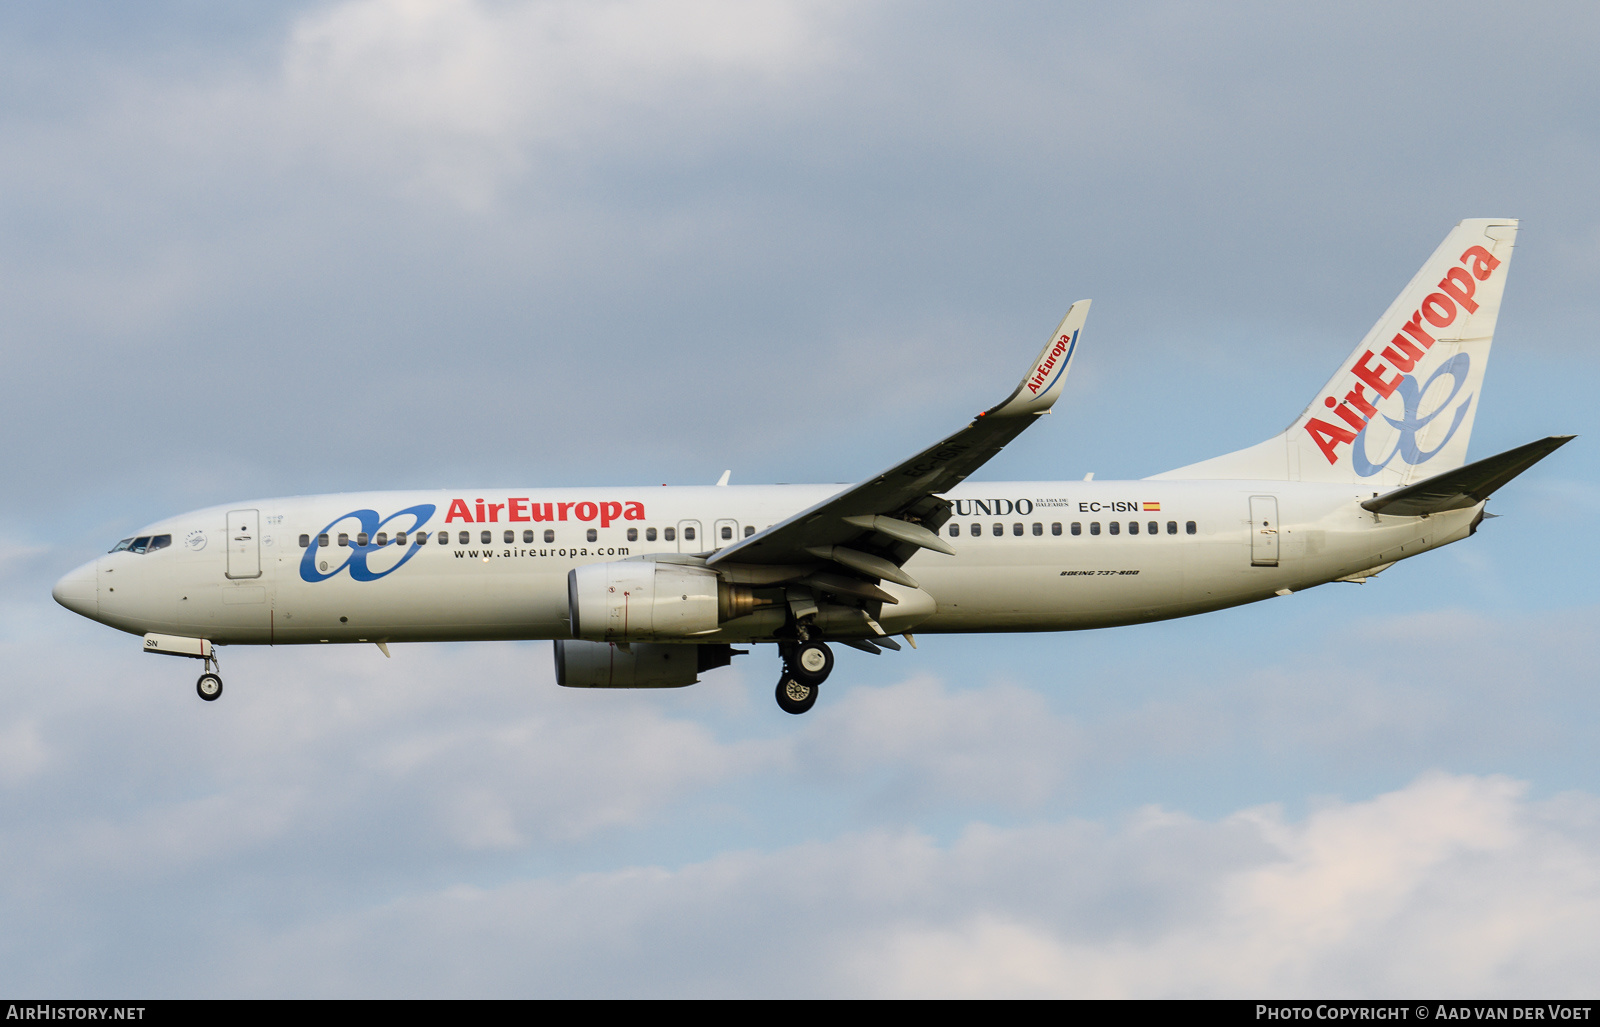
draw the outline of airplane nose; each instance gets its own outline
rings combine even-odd
[[[97,560],[79,567],[61,578],[54,586],[52,594],[56,601],[71,611],[92,619],[98,619]]]

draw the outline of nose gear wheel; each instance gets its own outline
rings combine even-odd
[[[213,654],[204,658],[204,672],[196,682],[196,691],[200,698],[208,702],[216,701],[223,693],[223,684],[220,674],[220,664],[213,650]]]

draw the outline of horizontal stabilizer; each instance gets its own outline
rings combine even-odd
[[[1435,476],[1363,502],[1361,506],[1369,511],[1401,516],[1415,516],[1468,508],[1486,500],[1495,491],[1576,436],[1549,437]]]

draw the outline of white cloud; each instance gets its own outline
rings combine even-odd
[[[7,541],[0,543],[0,581],[11,577],[51,550],[49,546],[22,544]]]
[[[384,906],[302,926],[217,967],[224,977],[242,972],[258,984],[293,979],[318,994],[471,994],[1037,996],[1558,995],[1583,993],[1600,949],[1600,800],[1584,794],[1530,802],[1523,786],[1505,779],[1433,774],[1371,801],[1327,807],[1295,822],[1273,809],[1251,809],[1211,824],[1153,810],[1111,830],[1077,821],[1008,830],[974,825],[947,847],[913,834],[870,833],[761,853],[731,853],[674,871],[650,867],[415,895]],[[416,938],[433,938],[437,955],[426,980],[404,974]]]
[[[1372,801],[1326,808],[1295,824],[1273,809],[1248,810],[1205,830],[1244,827],[1269,847],[1269,857],[1209,866],[1201,886],[1215,897],[1204,916],[1176,916],[1151,938],[1128,937],[1103,922],[1097,929],[1038,916],[1023,908],[985,910],[960,922],[888,931],[883,957],[863,975],[891,994],[970,996],[1025,994],[1093,996],[1398,996],[1437,992],[1463,996],[1578,995],[1587,987],[1585,969],[1600,953],[1600,804],[1590,795],[1529,803],[1523,786],[1505,779],[1432,775]],[[1162,845],[1158,829],[1134,841],[1139,847]]]
[[[49,756],[49,749],[41,735],[37,722],[30,718],[0,725],[0,787],[16,787],[34,776],[45,766]]]
[[[383,168],[408,186],[441,191],[470,206],[487,205],[505,178],[527,169],[531,145],[574,157],[591,148],[615,151],[725,127],[725,119],[771,102],[786,79],[826,61],[830,51],[825,27],[834,6],[783,2],[620,0],[488,4],[469,0],[354,0],[303,16],[293,28],[283,66],[291,115],[320,144],[368,170]]]
[[[1006,684],[956,692],[930,676],[920,676],[886,687],[856,690],[821,708],[799,747],[806,764],[838,779],[870,780],[885,772],[889,778],[878,785],[878,803],[903,808],[948,801],[991,802],[1013,808],[1032,808],[1056,794],[1075,763],[1083,758],[1088,747],[1079,728],[1051,712],[1040,692]]]

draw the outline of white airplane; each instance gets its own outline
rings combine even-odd
[[[1058,400],[1075,355],[1090,302],[1075,302],[1013,394],[947,439],[853,487],[801,485],[717,486],[362,493],[256,500],[198,510],[151,524],[58,581],[53,596],[70,610],[143,638],[144,651],[204,660],[196,691],[207,701],[221,696],[216,646],[366,642],[406,642],[505,639],[553,639],[557,681],[567,687],[679,687],[730,661],[742,643],[775,643],[783,663],[776,701],[789,714],[808,711],[835,662],[829,643],[876,653],[918,633],[1075,630],[1174,618],[1252,602],[1335,581],[1363,582],[1400,560],[1465,538],[1478,528],[1490,494],[1572,437],[1553,436],[1474,463],[1464,462],[1517,227],[1513,219],[1462,220],[1291,427],[1256,446],[1136,481],[964,482]]]

